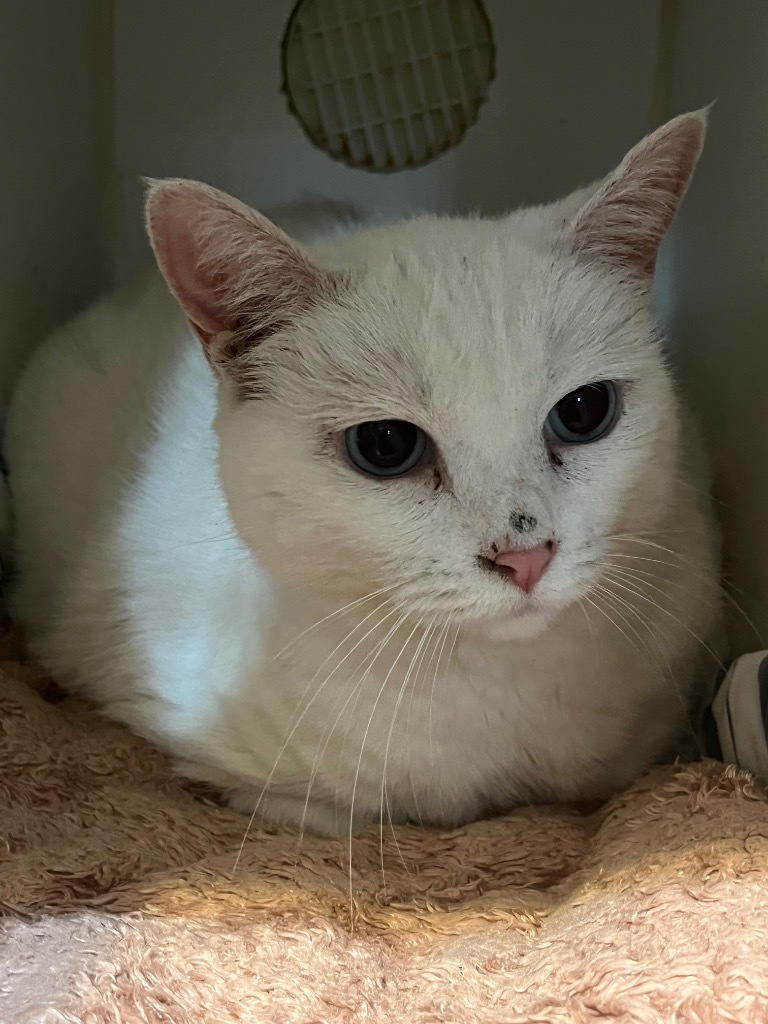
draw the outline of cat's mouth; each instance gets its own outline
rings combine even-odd
[[[554,609],[544,608],[538,601],[532,600],[519,607],[508,608],[501,612],[468,617],[462,624],[467,633],[492,641],[502,641],[532,638],[539,635],[547,629],[556,613]]]
[[[492,603],[486,601],[464,620],[465,627],[470,633],[494,640],[526,639],[541,634],[562,609],[562,603],[552,596],[546,577],[558,550],[557,541],[551,540],[536,545],[490,551],[477,557],[477,563],[490,584],[492,578],[493,593],[488,595]]]

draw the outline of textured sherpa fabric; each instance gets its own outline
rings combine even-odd
[[[747,1024],[768,1021],[768,801],[747,775],[711,762],[658,770],[598,811],[585,815],[562,807],[529,809],[449,832],[413,828],[371,829],[353,842],[351,884],[346,842],[254,829],[243,842],[247,821],[175,778],[163,756],[73,698],[61,698],[40,675],[7,653],[0,676],[0,1024],[257,1024],[351,1024],[355,1022],[411,1024],[533,1024],[606,1021],[628,1024]]]

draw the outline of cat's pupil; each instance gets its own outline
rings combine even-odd
[[[596,430],[603,422],[609,413],[611,401],[609,392],[605,384],[600,383],[587,385],[567,395],[558,403],[557,410],[563,424],[574,434],[589,434]]]
[[[616,382],[608,380],[585,385],[567,394],[551,409],[546,422],[545,432],[550,440],[569,445],[581,445],[591,443],[604,437],[614,428],[620,417],[622,408],[620,387]]]
[[[427,437],[423,430],[409,422],[397,420],[380,420],[361,423],[347,429],[344,436],[346,451],[351,462],[362,472],[374,477],[393,477],[405,475],[419,463],[427,447]]]
[[[414,425],[403,421],[383,420],[361,424],[358,428],[358,444],[362,455],[373,465],[380,468],[392,469],[407,461],[416,446],[417,429]]]

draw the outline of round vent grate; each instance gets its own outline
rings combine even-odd
[[[460,141],[467,129],[475,122],[494,75],[494,48],[490,25],[480,0],[300,0],[293,12],[283,39],[283,80],[290,107],[312,142],[332,156],[351,166],[376,171],[393,171],[423,165]]]

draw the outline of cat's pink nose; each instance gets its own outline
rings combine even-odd
[[[501,552],[493,559],[496,565],[505,569],[511,581],[525,593],[530,594],[546,570],[556,551],[556,545],[554,541],[548,541],[533,548],[519,548]]]

